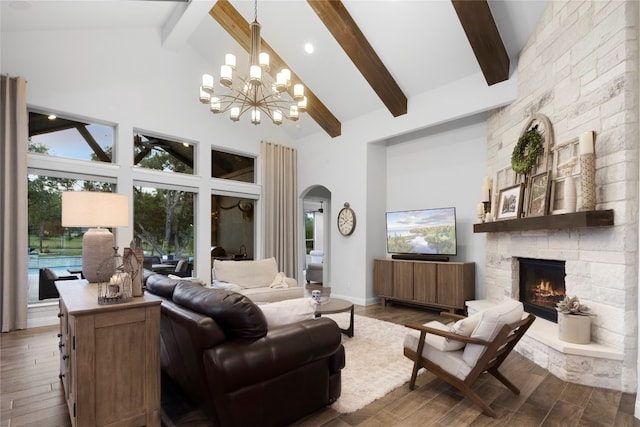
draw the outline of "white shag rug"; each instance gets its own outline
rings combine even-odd
[[[403,355],[403,343],[405,335],[411,330],[404,326],[359,315],[354,316],[354,337],[350,338],[343,334],[342,342],[345,348],[346,358],[346,365],[341,374],[342,378],[342,389],[340,398],[330,406],[338,412],[343,413],[353,412],[384,396],[393,390],[409,381],[411,374],[413,363]],[[349,321],[349,313],[340,313],[322,316],[332,318],[342,328],[347,328]]]

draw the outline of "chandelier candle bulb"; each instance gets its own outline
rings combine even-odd
[[[294,86],[294,100],[299,101],[300,101],[303,99],[304,95],[304,86],[301,84],[297,84],[295,85]]]
[[[251,122],[256,125],[259,124],[260,124],[261,116],[260,111],[255,109],[251,111]]]
[[[588,154],[594,154],[593,131],[589,131],[581,134],[579,138],[579,142],[580,152],[581,155]]]
[[[232,107],[230,110],[230,119],[235,122],[239,120],[240,108],[238,107]]]
[[[250,82],[254,85],[259,85],[261,81],[262,73],[262,71],[259,65],[252,65],[250,68]]]
[[[283,77],[285,85],[288,86],[290,85],[291,78],[291,74],[290,70],[286,68],[281,70],[281,73]]]
[[[223,65],[221,66],[220,77],[220,84],[226,87],[230,87],[232,84],[232,76],[233,74],[232,67],[228,65]]]
[[[290,108],[290,114],[289,116],[290,120],[294,121],[298,120],[298,107],[294,105],[293,104]]]
[[[199,90],[199,96],[200,102],[204,104],[208,104],[210,102],[210,98],[211,98],[209,93],[203,89],[202,85]]]
[[[211,112],[216,113],[214,114],[220,113],[221,109],[220,99],[217,97],[212,97],[211,100],[210,104],[210,108]]]
[[[307,97],[305,96],[303,96],[302,100],[298,102],[298,111],[301,112],[305,112],[307,108]]]
[[[283,119],[283,115],[281,111],[279,110],[275,110],[273,114],[273,122],[278,125],[282,124]]]
[[[214,79],[212,75],[208,74],[203,74],[202,77],[202,89],[210,94],[213,93],[214,89]]]
[[[269,70],[270,60],[269,54],[263,52],[259,54],[259,65],[267,71]]]
[[[233,69],[235,69],[236,65],[236,59],[235,55],[231,54],[226,54],[225,57],[225,65],[230,67]]]

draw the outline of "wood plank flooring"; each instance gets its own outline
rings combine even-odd
[[[496,419],[483,415],[478,408],[454,389],[427,372],[419,376],[416,390],[410,392],[407,386],[402,386],[381,399],[351,414],[340,414],[328,408],[322,409],[295,423],[296,426],[346,427],[351,426],[513,426],[640,426],[640,421],[633,417],[635,395],[563,382],[515,352],[509,356],[502,370],[522,391],[519,396],[514,395],[490,376],[483,377],[476,386],[480,394],[486,398],[499,415]],[[0,427],[29,426],[71,426],[59,379],[58,327],[42,327],[0,335]],[[357,314],[402,324],[410,321],[422,323],[440,317],[433,311],[397,305],[382,307],[376,305],[366,307],[356,306]],[[184,401],[163,390],[163,406],[181,406],[182,416],[163,420],[163,424],[195,427],[212,425],[197,409],[184,407]]]

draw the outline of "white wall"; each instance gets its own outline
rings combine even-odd
[[[475,125],[461,119],[507,104],[516,96],[517,77],[514,73],[508,81],[489,87],[478,82],[484,78],[479,74],[409,99],[407,115],[394,118],[384,109],[342,124],[342,136],[332,139],[321,133],[297,141],[299,169],[298,184],[300,190],[321,184],[331,192],[330,242],[326,243],[325,252],[329,254],[331,270],[325,275],[334,295],[348,299],[357,304],[373,304],[373,258],[386,256],[384,237],[384,213],[389,205],[388,196],[397,192],[418,195],[425,191],[423,187],[415,185],[410,189],[392,186],[386,181],[393,173],[387,170],[387,153],[380,150],[390,141],[397,145],[396,150],[406,143],[412,148],[405,151],[406,160],[414,159],[411,149],[429,151],[413,140],[425,139],[451,144],[462,138],[469,144],[460,146],[474,151],[476,155],[440,148],[427,144],[434,152],[426,156],[432,158],[433,164],[450,164],[449,155],[462,156],[461,163],[473,162],[471,169],[455,171],[455,205],[460,204],[460,227],[471,233],[481,192],[482,179],[486,174],[486,147],[480,119],[475,118]],[[346,237],[340,235],[335,226],[337,212],[348,201],[357,214],[357,225],[353,235]],[[484,263],[484,256],[480,251],[485,238],[480,235],[463,239],[464,260]],[[457,128],[467,128],[459,135],[453,131],[450,142],[448,134]],[[440,187],[446,185],[439,180]],[[480,270],[477,275],[483,277]]]
[[[432,128],[425,132],[416,133],[410,141],[390,144],[387,149],[386,211],[447,207],[456,207],[458,255],[450,261],[476,262],[476,298],[484,298],[484,290],[485,234],[473,234],[473,224],[477,222],[476,208],[481,198],[482,179],[487,174],[486,165],[486,124],[484,116],[477,115]],[[385,233],[383,227],[378,233]]]

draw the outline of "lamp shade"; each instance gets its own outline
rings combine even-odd
[[[128,226],[129,220],[128,197],[120,194],[103,192],[90,192],[82,191],[78,192],[62,192],[62,227],[117,227]]]

